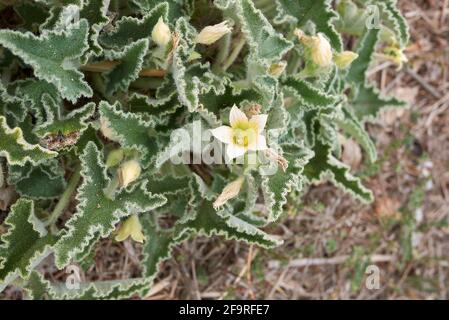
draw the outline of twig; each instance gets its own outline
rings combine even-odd
[[[442,97],[442,94],[425,80],[424,78],[419,75],[414,71],[408,68],[405,68],[405,72],[415,79],[421,86],[436,98],[439,99]]]
[[[314,266],[327,265],[336,265],[341,264],[346,262],[350,257],[348,254],[343,256],[339,256],[331,258],[313,258],[297,259],[293,260],[289,263],[289,267],[295,268],[304,267]],[[368,259],[373,263],[390,262],[394,260],[394,256],[388,255],[373,255]]]

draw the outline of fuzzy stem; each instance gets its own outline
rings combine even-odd
[[[246,40],[244,36],[242,34],[239,39],[237,41],[230,55],[229,56],[223,63],[221,70],[224,72],[232,65],[239,55],[244,46],[246,42]]]
[[[62,195],[50,216],[45,224],[50,226],[51,231],[52,230],[57,220],[64,211],[71,199],[73,194],[77,187],[81,177],[80,168],[79,164],[75,169],[70,179],[66,189]]]
[[[229,53],[231,45],[232,36],[230,32],[222,38],[220,42],[219,51],[216,57],[215,64],[214,62],[213,69],[215,71],[219,71],[221,66],[224,62]]]
[[[81,66],[81,70],[92,72],[100,72],[98,73],[106,72],[111,70],[121,63],[120,61],[104,61],[100,62],[88,64]],[[163,77],[166,75],[166,71],[162,69],[144,69],[140,71],[139,76],[142,77]]]
[[[105,196],[112,200],[113,200],[115,192],[120,183],[118,174],[116,173],[113,177],[109,184],[104,191]]]

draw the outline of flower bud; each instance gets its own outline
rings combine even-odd
[[[166,47],[169,43],[171,39],[171,33],[169,28],[167,24],[165,24],[162,17],[160,17],[157,23],[154,27],[152,31],[152,39],[158,46],[162,47]]]
[[[398,66],[398,69],[401,69],[404,63],[408,62],[408,57],[404,54],[403,49],[399,48],[395,46],[391,46],[386,48],[385,48],[383,57],[391,61]]]
[[[102,117],[100,119],[100,130],[103,135],[103,136],[112,141],[117,141],[118,139],[118,138],[114,131],[111,129],[109,121]]]
[[[280,61],[280,62],[272,64],[269,68],[269,71],[268,69],[269,74],[275,77],[279,77],[284,71],[287,65],[287,62],[285,61]]]
[[[217,210],[221,207],[231,199],[235,198],[240,192],[242,186],[244,182],[244,177],[241,177],[236,180],[230,183],[224,188],[222,192],[218,197],[213,204],[214,209]]]
[[[120,186],[125,187],[126,187],[131,183],[138,179],[141,173],[141,168],[139,164],[136,160],[130,160],[122,164],[118,171],[118,175],[120,184]]]
[[[124,155],[124,153],[123,149],[118,149],[111,151],[108,155],[106,163],[106,167],[109,168],[114,167],[120,163],[123,159]]]
[[[203,29],[198,35],[196,39],[196,42],[202,44],[209,45],[214,43],[220,39],[223,36],[228,33],[232,32],[232,28],[228,25],[228,21],[224,21],[224,22],[212,26],[208,26]]]
[[[317,65],[321,67],[326,67],[331,65],[333,56],[331,46],[327,39],[320,33],[316,37],[312,37],[311,52],[311,58],[313,62]]]
[[[142,232],[142,226],[137,215],[133,213],[127,220],[122,223],[117,232],[117,234],[115,238],[116,241],[123,241],[130,237],[135,241],[141,243],[145,240],[145,237]]]
[[[358,58],[358,54],[355,53],[351,51],[346,51],[339,53],[335,54],[334,59],[334,61],[338,68],[343,69],[345,69],[350,66],[350,65],[354,60]]]

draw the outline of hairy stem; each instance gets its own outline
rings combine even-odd
[[[227,59],[223,62],[221,69],[224,72],[233,64],[239,55],[244,46],[246,42],[246,40],[244,36],[242,34],[237,41],[231,53]]]
[[[88,64],[81,66],[81,70],[92,72],[100,72],[98,73],[106,72],[111,70],[121,63],[120,61],[104,61],[100,62]],[[160,69],[142,69],[139,74],[140,77],[159,77],[157,78],[164,77],[166,74],[166,70]]]
[[[77,187],[81,177],[81,169],[79,164],[75,169],[69,181],[66,189],[62,195],[46,223],[46,225],[49,225],[51,230],[53,230],[54,225],[69,203]]]
[[[215,62],[212,68],[213,68],[214,71],[220,71],[221,66],[224,62],[229,53],[231,45],[232,35],[231,33],[227,33],[220,41],[220,44],[218,53],[216,57]]]
[[[113,177],[109,184],[104,191],[105,196],[112,200],[113,200],[114,196],[116,190],[119,185],[119,177],[117,173],[113,176]]]

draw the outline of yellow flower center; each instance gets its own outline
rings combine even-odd
[[[254,142],[257,138],[257,130],[252,126],[248,124],[243,126],[239,125],[239,127],[233,129],[233,131],[232,142],[236,145],[243,147],[247,147],[250,143]]]
[[[246,147],[249,143],[249,136],[247,130],[237,129],[235,129],[233,133],[233,143],[237,145]]]

